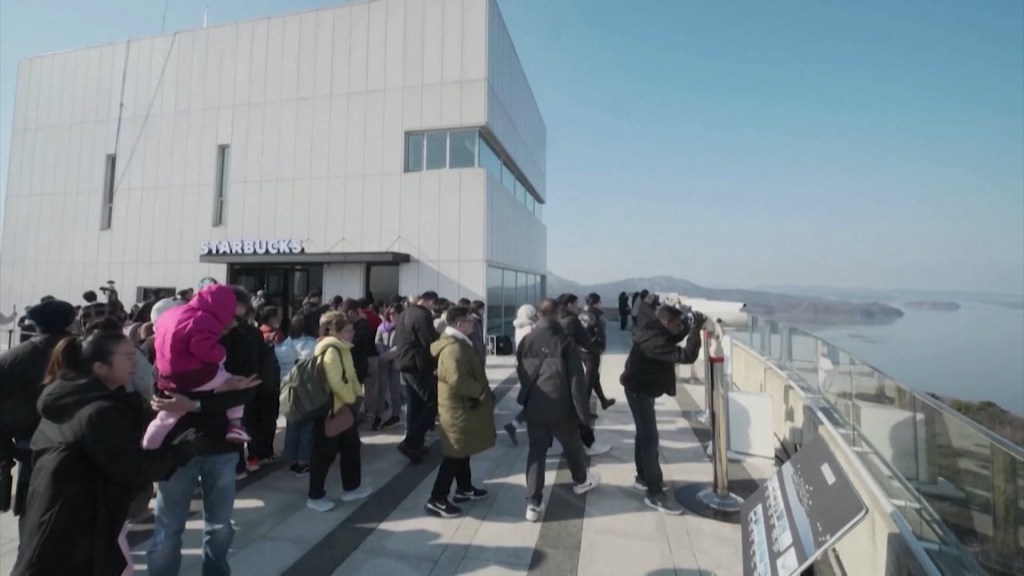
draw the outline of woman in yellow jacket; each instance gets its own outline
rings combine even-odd
[[[322,512],[332,510],[336,504],[326,496],[325,483],[331,464],[338,455],[343,491],[340,499],[346,503],[367,497],[372,489],[361,485],[361,443],[357,426],[353,425],[347,430],[332,438],[325,437],[324,418],[318,418],[314,424],[307,507]],[[324,376],[332,392],[334,411],[351,410],[354,415],[363,394],[362,386],[357,378],[351,352],[354,329],[342,313],[333,311],[324,314],[319,321],[321,338],[316,345],[315,356],[320,357]]]

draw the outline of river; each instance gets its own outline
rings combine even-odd
[[[983,303],[961,302],[962,309],[952,312],[907,309],[903,318],[888,324],[865,324],[829,326],[797,325],[844,349],[911,388],[969,400],[990,400],[1019,415],[1024,415],[1024,311]]]

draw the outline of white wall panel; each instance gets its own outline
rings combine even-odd
[[[268,102],[264,107],[263,138],[263,145],[261,165],[261,179],[265,181],[276,181],[278,177],[278,167],[279,141],[281,118],[281,104],[277,102]]]
[[[363,251],[378,251],[383,250],[381,234],[382,210],[382,178],[378,175],[366,177],[363,182],[363,190],[362,199],[363,203],[362,212],[363,216],[362,223],[361,245]]]
[[[251,54],[251,62],[249,76],[249,87],[250,103],[262,103],[266,101],[268,79],[267,74],[269,42],[269,21],[265,20],[253,22],[252,31]]]
[[[459,126],[462,115],[462,84],[458,82],[447,83],[442,85],[442,100],[441,125],[448,127]]]
[[[283,62],[284,40],[284,17],[278,17],[269,20],[268,25],[266,61],[266,102],[275,102],[281,100],[282,94],[282,84],[284,80]]]
[[[193,46],[194,34],[186,33],[178,36],[176,41],[177,47],[177,69],[173,77],[176,88],[175,97],[175,110],[179,112],[189,111],[190,95],[192,84],[192,76]],[[122,56],[115,55],[111,61],[111,78],[110,89],[108,93],[108,104],[113,103],[113,113],[107,118],[116,118],[116,108],[120,84],[121,60]],[[169,77],[172,71],[168,69]]]
[[[291,100],[297,98],[298,94],[299,52],[301,21],[302,15],[291,15],[283,18],[283,38],[281,68],[281,100]]]
[[[378,1],[369,4],[367,48],[367,56],[365,61],[367,65],[366,76],[366,91],[382,90],[385,86],[385,80],[387,61],[386,53],[387,41],[387,30],[386,23],[388,6],[386,2]]]
[[[440,171],[430,171],[422,173],[420,202],[419,207],[419,219],[420,223],[419,240],[420,258],[426,261],[433,262],[441,259],[440,246],[441,207],[440,202]]]
[[[343,177],[347,172],[348,111],[348,95],[340,95],[331,98],[330,123],[329,173],[330,177]]]
[[[436,84],[442,82],[444,18],[444,0],[424,0],[423,65],[423,84]]]
[[[399,88],[403,86],[404,73],[405,27],[405,18],[406,2],[402,0],[387,0],[386,39],[385,87],[389,89]]]
[[[369,15],[369,7],[365,4],[351,6],[351,23],[348,53],[349,57],[349,83],[348,88],[350,92],[355,93],[367,90]]]
[[[364,178],[359,176],[345,178],[344,202],[341,227],[343,240],[339,246],[343,251],[359,251],[363,250],[362,233],[364,225],[363,196]]]
[[[380,195],[381,212],[380,239],[382,250],[394,250],[397,245],[401,231],[401,176],[397,174],[387,174],[382,177],[382,183]]]
[[[235,81],[235,71],[241,67],[238,51],[238,37],[239,25],[231,25],[218,28],[222,33],[221,44],[221,63],[219,73],[216,81],[218,85],[215,105],[222,108],[231,107],[234,103]],[[244,50],[246,60],[250,54],[251,50],[250,46],[246,46]]]
[[[406,2],[405,7],[405,28],[403,62],[403,77],[405,86],[417,86],[423,83],[424,43],[425,10],[423,2]]]
[[[442,87],[438,84],[432,84],[423,86],[421,126],[427,128],[436,128],[441,126],[442,116]]]
[[[296,140],[297,136],[297,102],[293,100],[284,100],[281,105],[281,120],[279,130],[279,147],[277,157],[278,172],[277,177],[282,180],[290,180],[294,178]]]
[[[189,91],[189,110],[194,111],[202,109],[204,104],[208,50],[208,30],[204,29],[191,33],[193,40],[191,76],[191,87]],[[138,52],[133,45],[133,51]]]
[[[332,93],[336,95],[349,93],[350,60],[349,56],[352,32],[352,20],[351,11],[347,9],[338,9],[334,11],[333,36],[333,52]]]
[[[463,58],[462,49],[463,25],[462,27],[463,0],[443,0],[442,64],[442,82],[454,82],[462,79],[462,62]]]
[[[363,148],[365,152],[363,174],[380,174],[382,170],[382,165],[384,117],[384,93],[380,91],[366,92],[364,125],[365,131],[363,140],[365,144]]]
[[[331,101],[328,97],[317,97],[313,103],[310,151],[311,170],[310,174],[312,178],[325,178],[329,175],[330,141]]]
[[[297,80],[298,84],[297,98],[308,98],[314,96],[315,86],[316,51],[318,20],[316,12],[308,12],[301,15],[299,33],[299,49],[296,63],[294,64],[298,70]]]
[[[459,199],[459,209],[458,214],[460,226],[459,235],[458,258],[464,260],[482,260],[486,257],[484,249],[486,242],[485,224],[487,219],[486,202],[486,187],[487,175],[485,171],[480,169],[469,169],[457,171],[461,180]]]
[[[422,87],[408,87],[403,90],[403,102],[402,125],[403,131],[408,131],[417,129],[422,126],[423,92]]]
[[[460,206],[461,186],[460,171],[452,170],[439,171],[439,180],[440,184],[438,194],[439,216],[438,228],[439,238],[437,259],[443,261],[458,260],[460,249],[460,228],[462,224],[460,217]]]
[[[245,105],[250,103],[252,88],[250,81],[253,62],[253,23],[246,22],[238,24],[236,35],[236,46],[234,68],[234,76],[233,101],[235,105]],[[230,76],[226,74],[225,79]]]
[[[322,10],[316,13],[316,25],[314,69],[314,95],[318,97],[326,96],[331,93],[331,77],[333,61],[333,39],[334,11]]]
[[[227,40],[224,27],[218,27],[208,29],[205,77],[203,84],[203,108],[207,109],[219,107],[220,94],[222,86],[222,75],[221,70],[225,54],[225,44]]]
[[[403,93],[401,89],[393,89],[386,92],[384,96],[382,146],[382,158],[381,173],[386,174],[396,174],[403,172],[404,152],[404,133],[402,127],[403,105]]]
[[[360,144],[364,142],[365,131],[366,93],[351,93],[348,100],[347,129],[347,141],[354,144],[346,147],[346,173],[350,175],[360,175],[364,174],[365,147]]]
[[[310,98],[296,101],[295,149],[294,154],[294,179],[307,179],[311,177],[312,150],[314,106],[314,101]]]

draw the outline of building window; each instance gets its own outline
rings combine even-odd
[[[447,166],[447,132],[432,132],[426,134],[426,154],[425,167],[427,170],[442,169]]]
[[[518,170],[512,160],[498,152],[498,147],[491,143],[486,134],[477,129],[461,129],[411,133],[406,134],[406,147],[405,172],[410,173],[425,170],[471,168],[476,167],[483,168],[505,187],[529,213],[541,218],[540,204],[524,174]]]
[[[220,226],[224,224],[225,211],[227,196],[230,167],[230,145],[219,145],[217,148],[217,166],[215,190],[213,220],[213,226]]]
[[[476,166],[477,152],[478,130],[463,130],[449,132],[449,168],[468,168]]]
[[[519,307],[524,304],[537,305],[544,296],[544,277],[540,275],[488,266],[486,274],[487,290],[487,334],[492,335],[514,335],[513,323]]]
[[[367,266],[366,282],[365,293],[367,298],[371,298],[376,301],[389,301],[399,294],[399,286],[400,272],[399,265],[395,264],[372,264]]]
[[[113,208],[115,183],[116,155],[112,154],[107,154],[105,161],[105,175],[103,193],[103,200],[101,218],[101,230],[106,230],[111,229]]]
[[[407,136],[406,149],[406,172],[418,172],[423,170],[424,160],[423,161],[424,149],[424,134],[410,134]]]

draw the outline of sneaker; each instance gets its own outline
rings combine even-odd
[[[606,444],[596,443],[596,442],[589,447],[585,447],[585,454],[588,456],[598,456],[606,453],[611,450],[611,446]]]
[[[401,420],[399,416],[395,415],[385,421],[380,425],[381,429],[388,429],[393,427],[401,423]]]
[[[366,498],[372,493],[372,489],[369,487],[363,486],[351,491],[343,491],[339,499],[343,502],[351,502]]]
[[[526,508],[526,512],[525,517],[527,521],[532,522],[537,522],[542,514],[543,510],[542,506],[537,504],[532,503],[528,503]]]
[[[242,471],[236,471],[236,481],[240,481],[245,479],[248,477],[248,473],[244,470],[240,470]]]
[[[261,466],[259,458],[248,458],[245,465],[246,471],[250,472],[254,472],[260,470]]]
[[[516,426],[512,423],[507,423],[504,427],[504,429],[510,438],[513,445],[518,445],[517,436],[517,431]]]
[[[310,470],[310,465],[307,463],[296,463],[291,465],[289,469],[294,476],[300,477],[309,474]]]
[[[649,494],[645,496],[644,502],[647,506],[660,511],[668,515],[679,515],[683,514],[683,509],[677,500],[666,491],[663,491],[658,494],[653,496]]]
[[[427,512],[445,518],[452,518],[460,516],[462,514],[462,510],[458,507],[454,505],[447,500],[440,500],[430,499],[424,507]]]
[[[237,443],[241,444],[249,442],[252,440],[246,431],[242,426],[234,424],[229,424],[227,430],[225,437],[226,440],[233,443]]]
[[[422,462],[423,456],[420,451],[409,447],[403,442],[398,445],[397,449],[413,464],[419,464]]]
[[[380,430],[382,425],[382,421],[380,417],[378,416],[379,417],[375,417],[371,425],[371,431],[378,431]]]
[[[335,503],[326,497],[315,499],[307,499],[307,507],[320,512],[326,512],[335,508]]]
[[[611,407],[616,404],[616,399],[612,398],[611,399],[607,399],[603,401],[601,401],[601,403],[603,410],[607,410]]]
[[[576,495],[581,495],[597,487],[600,483],[600,476],[594,472],[588,472],[586,480],[583,483],[574,485],[573,490]]]
[[[460,503],[470,501],[476,501],[484,499],[488,495],[488,491],[473,487],[469,490],[465,491],[457,489],[453,498],[455,503]]]

